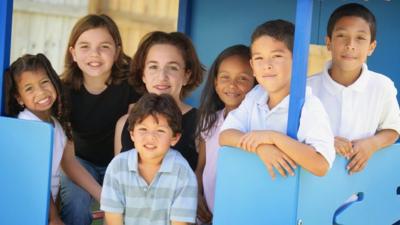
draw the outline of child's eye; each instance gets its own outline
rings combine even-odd
[[[273,54],[272,58],[279,58],[284,57],[282,55],[278,54],[274,55]]]
[[[263,57],[259,56],[258,56],[253,59],[254,60],[256,61],[263,60]]]
[[[107,49],[111,47],[108,45],[102,45],[101,47],[105,49]]]
[[[79,48],[84,49],[88,48],[90,46],[86,45],[80,45]]]
[[[50,83],[50,80],[48,79],[43,80],[41,82],[42,84],[46,84]]]
[[[366,40],[366,38],[362,36],[357,37],[358,40]]]
[[[241,81],[247,81],[249,79],[245,76],[242,76],[238,79]]]
[[[162,129],[158,129],[157,132],[160,133],[166,133],[166,131]]]
[[[26,92],[30,92],[33,91],[33,87],[27,87],[23,90]]]
[[[139,131],[143,132],[147,131],[147,129],[143,127],[139,127],[138,130]]]

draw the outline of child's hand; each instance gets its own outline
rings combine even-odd
[[[274,144],[271,135],[271,131],[251,131],[240,138],[239,143],[240,148],[244,149],[251,152],[256,152],[257,147],[262,144]]]
[[[373,143],[370,142],[369,139],[358,139],[360,140],[355,140],[352,142],[353,146],[353,153],[350,155],[351,159],[347,167],[348,170],[350,175],[356,172],[358,172],[364,169],[367,164],[367,162],[374,152]]]
[[[272,178],[274,180],[276,176],[275,173],[273,169],[274,168],[284,177],[286,177],[286,173],[292,175],[290,176],[294,176],[294,172],[293,171],[296,167],[296,163],[284,153],[277,148],[276,146],[267,144],[263,144],[258,147],[256,152],[267,168],[268,172]]]
[[[212,214],[208,208],[207,204],[206,203],[206,199],[205,201],[204,195],[200,194],[198,196],[198,201],[197,216],[200,221],[206,224],[210,224],[212,220]]]
[[[334,144],[335,149],[337,153],[347,158],[348,159],[350,159],[351,155],[353,151],[352,143],[348,140],[346,138],[340,137],[335,137]]]

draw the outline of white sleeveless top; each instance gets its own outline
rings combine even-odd
[[[51,182],[51,193],[54,201],[56,200],[60,185],[60,171],[61,173],[60,166],[61,160],[66,143],[66,136],[64,131],[60,124],[56,119],[52,117],[54,125],[53,150],[52,159]],[[38,121],[42,120],[31,112],[26,109],[17,115],[19,119]]]

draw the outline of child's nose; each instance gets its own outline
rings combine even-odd
[[[354,50],[355,48],[354,43],[355,45],[355,41],[353,39],[349,38],[346,43],[346,49],[350,50]]]

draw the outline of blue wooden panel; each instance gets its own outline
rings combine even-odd
[[[10,225],[23,225],[27,224],[34,225],[42,225],[47,224],[48,216],[48,207],[50,194],[49,189],[50,185],[50,181],[52,149],[52,127],[48,124],[40,122],[13,119],[11,118],[0,117],[0,144],[1,148],[0,167],[0,179],[2,184],[0,186],[0,223]]]
[[[4,114],[3,85],[3,73],[6,68],[9,64],[10,57],[10,53],[11,25],[12,18],[13,0],[2,0],[0,3],[0,116]]]
[[[256,225],[271,225],[294,224],[296,218],[297,180],[296,176],[285,178],[278,176],[273,181],[270,177],[265,166],[255,154],[246,152],[236,148],[222,147],[219,151],[216,192],[213,225],[243,225],[247,224]]]
[[[305,224],[332,224],[334,213],[352,194],[362,193],[363,197],[361,201],[355,202],[337,216],[336,222],[340,224],[357,224],[370,225],[385,224],[390,225],[399,220],[400,220],[400,195],[397,194],[397,190],[400,185],[400,145],[396,144],[373,155],[364,171],[349,176],[345,168],[347,161],[342,157],[337,157],[334,165],[326,177],[316,177],[305,171],[301,171],[300,178],[300,183],[298,213],[298,218],[302,220]]]

